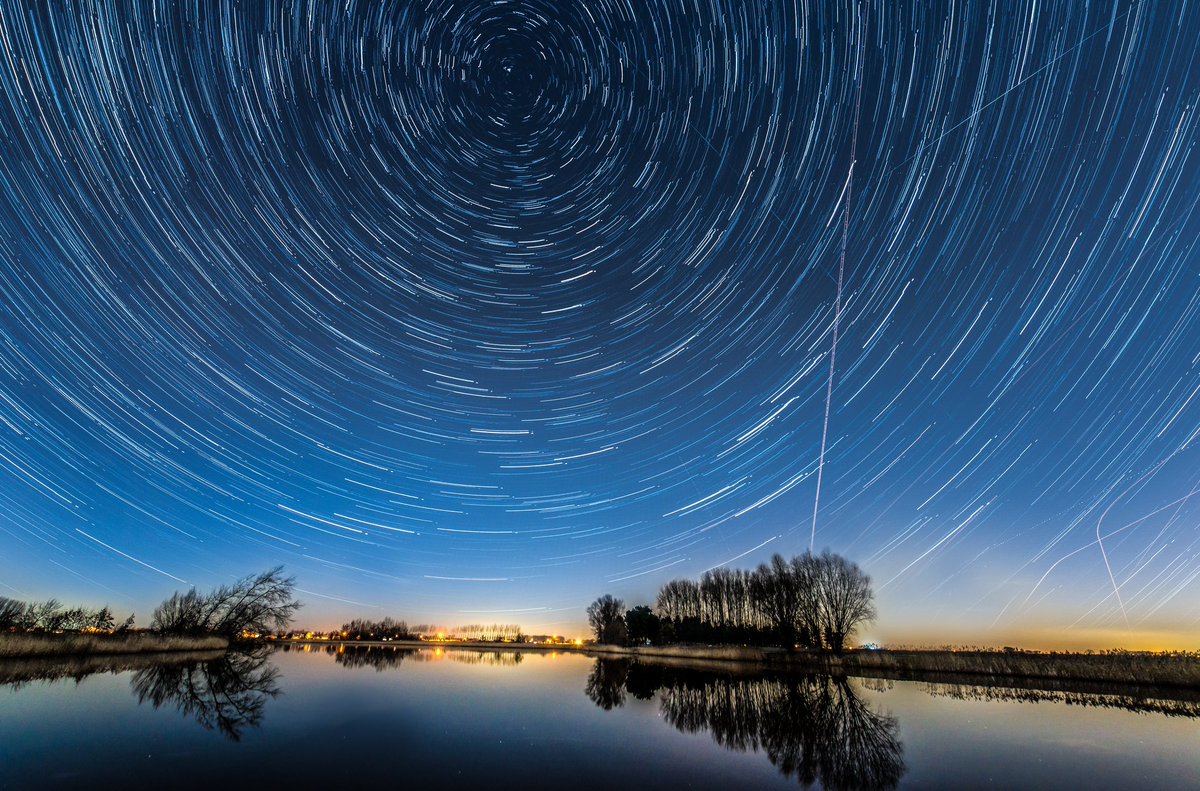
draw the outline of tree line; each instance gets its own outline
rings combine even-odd
[[[380,621],[373,621],[366,619],[354,619],[342,625],[340,638],[351,640],[409,640],[414,639],[414,632],[409,629],[406,621],[387,617]]]
[[[517,624],[470,624],[459,626],[452,630],[453,634],[465,639],[489,642],[524,642],[524,636],[521,626]]]
[[[285,628],[301,605],[293,596],[295,578],[284,576],[281,565],[260,574],[247,576],[231,584],[220,586],[205,595],[193,588],[185,593],[177,592],[163,602],[154,610],[149,629],[154,632],[175,635],[217,635],[233,638]],[[0,597],[0,632],[43,633],[87,632],[106,633],[124,633],[134,625],[134,614],[118,624],[108,605],[96,611],[83,607],[65,608],[55,599],[30,603]]]
[[[752,570],[717,568],[704,573],[700,580],[676,579],[662,585],[653,608],[644,605],[625,611],[624,602],[609,595],[601,596],[588,609],[589,622],[598,642],[618,645],[685,642],[768,645],[841,652],[856,629],[876,617],[870,579],[856,564],[827,550],[819,555],[807,551],[788,560],[779,554]]]
[[[0,596],[0,632],[39,633],[80,632],[124,633],[135,622],[132,614],[118,625],[115,615],[107,605],[99,609],[80,607],[66,608],[56,598],[38,602],[25,602]]]
[[[340,633],[333,636],[345,640],[417,640],[424,636],[436,633],[450,635],[457,639],[493,642],[523,642],[525,638],[522,628],[519,624],[471,624],[460,626],[447,630],[423,624],[410,628],[404,620],[399,620],[388,617],[379,622],[366,619],[355,619],[342,625]]]

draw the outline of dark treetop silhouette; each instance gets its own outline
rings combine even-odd
[[[176,593],[156,608],[150,628],[158,632],[180,634],[217,634],[232,638],[248,633],[260,634],[285,628],[302,605],[292,597],[296,578],[283,576],[283,566],[278,566],[265,572],[245,577],[230,585],[221,585],[208,594],[199,594],[194,587],[186,593]]]
[[[681,578],[666,583],[658,593],[654,611],[642,605],[622,614],[624,603],[608,594],[599,598],[588,609],[588,618],[598,642],[612,644],[689,642],[770,645],[842,652],[857,629],[876,617],[870,578],[854,563],[828,550],[817,556],[808,551],[787,561],[779,553],[753,571],[721,567],[707,571],[698,582]]]

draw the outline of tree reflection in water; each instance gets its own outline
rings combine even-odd
[[[336,664],[349,668],[373,668],[378,672],[399,668],[405,660],[411,659],[416,652],[412,650],[391,648],[387,649],[376,649],[352,647],[329,652],[334,654]]]
[[[421,648],[338,645],[325,647],[324,652],[334,655],[336,663],[347,668],[373,668],[378,672],[398,668],[405,662],[432,662],[445,661],[471,665],[483,665],[513,667],[521,664],[524,658],[523,653],[510,651],[487,651],[439,648],[432,650]]]
[[[624,660],[605,660],[597,659],[588,677],[585,688],[587,696],[598,706],[607,711],[624,705],[626,691],[625,686],[631,663]]]
[[[905,770],[896,717],[877,712],[860,699],[845,679],[816,675],[778,675],[735,677],[700,671],[661,667],[621,660],[597,660],[588,678],[586,691],[591,700],[606,711],[624,704],[626,694],[649,700],[657,691],[664,719],[684,733],[709,732],[717,743],[731,750],[763,751],[780,772],[808,786],[818,782],[828,789],[889,789],[897,786]]]
[[[131,679],[131,688],[140,703],[151,703],[156,709],[168,704],[175,706],[181,713],[194,719],[207,729],[217,730],[233,741],[239,741],[245,729],[258,727],[261,723],[267,699],[281,694],[278,684],[279,670],[270,662],[268,649],[258,648],[248,651],[229,651],[219,658],[200,662],[160,664],[137,671]]]

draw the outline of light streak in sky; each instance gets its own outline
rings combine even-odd
[[[865,37],[865,30],[860,33],[860,45],[856,61],[854,118],[851,148],[851,161],[844,190],[845,196],[842,208],[843,218],[834,314],[831,332],[832,336],[824,415],[818,460],[810,542],[810,550],[815,548],[816,531],[831,409],[839,332],[842,308],[842,295],[844,282],[846,257],[853,197],[854,170],[856,161],[861,105],[863,44]]]

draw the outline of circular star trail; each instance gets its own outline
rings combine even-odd
[[[1168,3],[967,3],[912,9],[865,3],[414,0],[410,2],[108,2],[0,3],[0,583],[9,595],[111,598],[143,607],[184,583],[204,587],[268,564],[285,563],[310,597],[310,618],[374,604],[416,618],[576,623],[585,602],[605,590],[646,599],[663,580],[807,549],[819,470],[816,542],[857,559],[876,578],[884,621],[1147,631],[1196,626],[1200,451],[1200,267],[1197,263],[1199,20]],[[836,312],[838,340],[825,453],[820,455]]]

